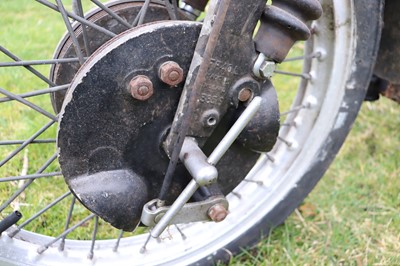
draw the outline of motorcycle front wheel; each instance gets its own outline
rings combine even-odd
[[[113,237],[97,237],[98,219],[91,214],[85,219],[94,221],[92,240],[72,234],[56,239],[58,228],[64,227],[64,219],[72,213],[74,201],[58,209],[43,207],[42,197],[56,205],[71,195],[58,193],[59,186],[67,191],[66,186],[55,177],[53,182],[55,194],[36,185],[41,179],[59,175],[57,166],[51,165],[57,156],[52,156],[39,167],[29,170],[24,179],[15,178],[14,168],[25,168],[11,159],[28,146],[38,150],[38,155],[33,155],[29,160],[40,160],[41,149],[52,150],[52,139],[38,139],[20,134],[21,129],[30,130],[28,125],[19,125],[18,113],[25,111],[33,125],[38,121],[27,112],[38,112],[37,108],[25,110],[16,109],[10,104],[26,105],[24,99],[31,89],[26,92],[17,91],[18,81],[25,78],[30,72],[13,73],[8,65],[0,68],[1,78],[0,88],[5,97],[0,99],[2,148],[1,154],[4,158],[1,163],[1,213],[0,220],[15,209],[9,197],[22,188],[27,208],[38,208],[37,213],[2,234],[0,238],[0,265],[174,265],[213,265],[220,261],[228,261],[243,248],[252,246],[285,220],[290,213],[301,203],[323,175],[334,158],[349,131],[362,103],[374,64],[379,42],[382,6],[381,1],[369,0],[361,1],[321,0],[324,15],[311,25],[313,36],[304,45],[304,55],[292,59],[304,61],[301,73],[278,70],[274,79],[299,80],[298,90],[287,93],[292,97],[287,106],[288,110],[281,113],[281,126],[278,141],[271,152],[262,154],[243,182],[236,187],[227,197],[230,205],[228,218],[220,223],[194,223],[171,227],[158,240],[150,241],[145,252],[139,252],[148,237],[146,233],[122,237],[122,233]],[[2,41],[17,55],[22,55],[25,49],[34,49],[35,45],[27,41],[26,45],[14,46],[4,35],[11,30],[18,32],[20,37],[40,32],[29,32],[24,29],[22,5],[10,11],[12,24],[1,23]],[[39,217],[44,213],[51,213],[53,209],[63,221],[48,223]],[[49,138],[54,138],[55,131],[52,124],[47,124],[36,132],[47,132]],[[8,2],[0,3],[1,16],[5,20]],[[34,94],[47,96],[53,90]],[[51,114],[53,105],[49,104],[48,111],[44,115]],[[278,96],[286,98],[281,91],[277,86]],[[42,39],[53,32],[40,33]],[[45,168],[55,168],[46,176]],[[87,228],[87,223],[74,222]],[[74,224],[68,224],[64,229],[73,228]],[[11,55],[14,61],[24,62]],[[37,50],[37,56],[41,58],[42,52]],[[24,227],[34,223],[40,224],[36,226]],[[28,68],[31,63],[27,62],[23,67]],[[46,22],[43,16],[38,21]],[[28,189],[36,184],[35,190]],[[288,60],[282,66],[294,61]],[[27,180],[21,185],[19,180]],[[44,74],[49,69],[42,69]],[[18,125],[18,130],[11,130]],[[21,136],[27,140],[20,141]],[[8,53],[2,48],[2,53]]]

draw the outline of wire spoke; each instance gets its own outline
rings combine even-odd
[[[39,65],[58,64],[70,63],[79,62],[79,58],[62,58],[58,59],[51,59],[33,60],[29,60],[10,62],[0,62],[0,67],[15,67],[26,66]],[[88,58],[83,58],[86,59]]]
[[[182,240],[186,240],[187,238],[187,237],[183,232],[178,226],[179,225],[174,224],[175,227],[181,236]]]
[[[303,78],[304,79],[309,80],[311,79],[311,75],[308,73],[296,73],[284,71],[276,70],[275,69],[274,73],[284,75],[290,76]]]
[[[40,107],[28,101],[21,97],[6,90],[2,88],[0,88],[0,93],[1,93],[9,97],[10,98],[15,100],[29,107],[43,115],[55,121],[57,121],[57,117],[52,114],[51,114]]]
[[[68,18],[68,16],[64,7],[61,0],[56,0],[60,13],[63,19],[68,32],[74,46],[75,52],[79,59],[80,64],[82,65],[84,62],[83,55],[78,41],[74,31]]]
[[[254,183],[261,186],[264,184],[263,181],[259,181],[247,179],[244,179],[243,182],[252,183]]]
[[[99,26],[94,23],[82,18],[81,17],[70,12],[66,11],[67,16],[78,21],[99,31],[110,37],[114,37],[117,35],[116,34],[104,28]],[[45,6],[58,12],[60,12],[58,7],[50,2],[46,0],[34,0]]]
[[[91,1],[106,12],[112,17],[117,20],[117,21],[123,25],[128,29],[132,28],[132,24],[131,26],[128,22],[118,15],[113,11],[109,8],[97,0],[91,0]]]
[[[172,0],[172,2],[171,2],[168,0],[164,0],[164,3],[166,7],[169,14],[170,19],[173,20],[177,20],[178,18],[177,6],[177,2],[176,0]]]
[[[22,98],[26,98],[43,95],[43,94],[47,94],[65,90],[67,90],[70,84],[64,84],[66,85],[55,86],[55,87],[38,90],[34,90],[30,92],[22,94],[16,95]],[[15,100],[15,99],[8,97],[3,97],[5,98],[0,98],[0,103],[5,102],[11,101]]]
[[[42,246],[38,248],[37,253],[41,254],[48,249],[51,245],[55,243],[62,238],[67,236],[67,235],[81,226],[94,217],[95,217],[95,214],[91,214],[85,218],[75,225],[67,230],[66,230],[61,234],[49,242]]]
[[[76,200],[77,199],[73,196],[69,210],[64,229],[64,231],[68,230],[71,220]],[[63,251],[65,247],[65,242],[66,236],[63,236],[61,239],[61,241],[59,247],[59,251]]]
[[[278,135],[277,139],[284,143],[289,147],[292,147],[293,143],[279,136]]]
[[[95,216],[95,223],[92,236],[91,245],[90,250],[88,255],[88,259],[93,259],[94,254],[93,250],[94,252],[95,243],[98,230],[99,220],[98,216]]]
[[[296,126],[296,123],[294,122],[290,122],[286,123],[282,123],[281,126],[282,127],[289,127]]]
[[[234,191],[232,191],[231,194],[235,196],[240,200],[242,199],[242,198],[241,194],[238,193]]]
[[[306,55],[295,57],[285,59],[282,63],[296,61],[309,59],[320,58],[322,54],[320,53],[322,52],[316,52]]]
[[[29,138],[16,149],[12,152],[4,159],[0,162],[0,167],[2,166],[10,160],[22,150],[29,144],[45,131],[56,122],[53,120],[52,120],[44,126]]]
[[[51,172],[51,173],[33,174],[32,175],[16,176],[0,178],[0,183],[8,182],[13,181],[23,180],[27,180],[41,178],[51,177],[62,176],[62,173],[60,172]]]
[[[26,141],[24,140],[8,140],[4,141],[0,141],[0,146],[9,145],[15,145],[22,144]],[[34,140],[29,144],[41,144],[54,143],[57,141],[54,139],[42,139],[40,140]]]
[[[24,66],[24,67],[36,76],[51,86],[57,86],[54,82],[50,80],[46,77],[42,75],[42,74],[32,67],[28,65],[29,66]],[[4,47],[0,45],[0,51],[1,51],[6,55],[15,61],[24,61],[12,53]]]
[[[32,216],[20,225],[13,231],[8,234],[10,238],[14,237],[17,234],[27,225],[31,222],[37,218],[45,212],[60,202],[68,196],[72,194],[71,191],[69,191],[67,192],[55,200],[38,212]]]
[[[88,38],[86,25],[81,24],[82,30],[83,39],[85,51],[87,56],[88,56],[91,54],[90,47],[89,39]],[[76,7],[76,11],[77,15],[83,18],[84,18],[83,7],[82,9],[82,4],[81,0],[73,0],[73,6],[75,3]]]
[[[152,0],[145,0],[145,1],[142,7],[136,17],[132,25],[133,26],[138,26],[142,24],[143,24],[148,8],[151,1]]]
[[[0,213],[12,202],[23,192],[27,189],[26,188],[36,179],[31,179],[20,188],[5,202],[0,206]],[[36,174],[40,174],[49,167],[58,156],[58,152],[56,152],[40,167],[36,173]]]
[[[124,232],[123,230],[120,230],[120,232],[115,245],[113,249],[114,252],[117,252],[119,247],[120,241],[123,236]]]
[[[273,163],[276,161],[275,157],[274,157],[271,155],[267,153],[266,152],[267,159]]]
[[[290,114],[290,113],[294,113],[300,111],[300,110],[308,108],[306,105],[301,105],[296,107],[295,107],[288,111],[281,113],[280,116],[284,116]]]

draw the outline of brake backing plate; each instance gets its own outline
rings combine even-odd
[[[174,61],[183,69],[184,78],[187,74],[201,27],[201,23],[191,22],[163,21],[143,26],[124,32],[103,45],[84,63],[75,76],[66,95],[61,111],[58,134],[59,160],[66,183],[77,198],[90,210],[115,227],[128,231],[134,230],[139,223],[142,209],[145,203],[158,197],[169,160],[162,148],[162,143],[173,120],[183,87],[183,82],[174,87],[166,84],[159,79],[159,67],[167,61]],[[245,176],[257,159],[259,154],[234,144],[218,165],[220,193],[229,193]],[[146,101],[133,98],[130,91],[130,81],[139,76],[144,76],[151,80],[153,87],[153,94]],[[191,178],[183,166],[178,164],[173,183],[166,203],[171,203],[181,192]],[[232,113],[221,121],[221,126],[205,145],[204,151],[211,150],[234,121],[236,114]]]

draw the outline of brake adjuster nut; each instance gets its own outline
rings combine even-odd
[[[218,223],[218,222],[222,222],[226,218],[229,213],[226,209],[222,204],[215,204],[208,210],[208,214],[211,220]]]

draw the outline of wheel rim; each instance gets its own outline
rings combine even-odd
[[[353,24],[350,4],[323,1],[323,7],[333,4],[332,14],[325,8],[325,16],[313,25],[317,32],[305,50],[307,54],[315,54],[317,58],[305,60],[303,71],[310,70],[311,80],[303,78],[295,100],[285,122],[288,126],[283,126],[280,133],[280,139],[271,153],[262,155],[253,170],[239,186],[228,197],[231,213],[225,221],[219,224],[207,223],[199,223],[180,226],[186,236],[184,242],[177,228],[172,227],[162,237],[168,237],[159,243],[155,240],[151,241],[145,254],[139,252],[148,235],[133,236],[121,239],[117,253],[113,251],[117,240],[97,240],[93,261],[98,265],[117,261],[131,265],[136,262],[140,264],[165,264],[166,262],[187,264],[208,256],[237,238],[259,221],[283,198],[298,181],[298,179],[310,164],[312,159],[322,144],[317,141],[321,135],[326,136],[334,126],[334,112],[340,108],[340,102],[328,101],[333,97],[341,99],[345,91],[336,89],[337,86],[343,88],[350,72],[351,53],[348,48],[354,45],[353,37],[347,34],[352,31]],[[51,247],[40,256],[37,252],[38,247],[48,243],[52,238],[23,230],[12,239],[4,233],[0,239],[0,256],[12,261],[28,261],[51,265],[55,260],[59,264],[79,263],[86,260],[93,241],[66,240],[64,253],[57,250],[57,245]],[[333,17],[336,25],[350,21],[332,31],[328,28]],[[23,250],[28,251],[22,259],[20,255]],[[262,182],[263,185],[251,181]],[[338,85],[338,80],[344,84]]]

